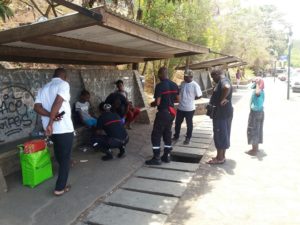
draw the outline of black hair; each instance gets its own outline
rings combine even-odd
[[[159,77],[161,75],[163,77],[168,77],[168,69],[165,67],[161,67],[158,72]]]
[[[124,84],[122,80],[117,80],[115,83],[116,85],[123,84]]]
[[[99,107],[98,107],[100,111],[105,111],[104,108],[105,102],[101,102],[99,105]]]
[[[59,77],[62,73],[66,73],[66,70],[63,68],[58,68],[56,69],[55,69],[54,73],[53,78]]]
[[[82,90],[80,96],[84,96],[89,95],[91,94],[86,90]]]
[[[223,74],[223,71],[219,69],[214,69],[213,71],[212,69],[211,76],[219,76]]]

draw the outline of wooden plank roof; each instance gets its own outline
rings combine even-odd
[[[103,7],[92,9],[102,15],[102,20],[97,20],[78,13],[73,14],[41,22],[6,30],[0,32],[0,61],[33,62],[68,64],[106,65],[123,64],[142,62],[152,60],[199,54],[209,53],[209,48],[191,43],[180,41],[169,37],[165,34],[146,26],[128,19]]]
[[[189,69],[195,70],[204,69],[210,68],[223,65],[227,65],[233,63],[242,62],[242,60],[236,57],[232,56],[225,56],[227,57],[223,57],[212,59],[211,59],[197,63],[189,65]],[[179,70],[183,70],[187,67],[184,66],[176,68]]]
[[[239,62],[235,63],[227,65],[227,68],[234,68],[243,66],[247,65],[247,62]]]

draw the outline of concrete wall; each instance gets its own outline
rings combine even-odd
[[[208,97],[209,93],[210,94],[212,86],[212,84],[210,76],[210,72],[205,70],[194,70],[194,79],[200,86],[203,93],[203,97]]]
[[[9,70],[1,69],[0,72],[0,151],[9,143],[25,138],[31,135],[33,131],[40,129],[40,120],[33,110],[34,101],[34,97],[39,89],[51,79],[53,74],[53,70]],[[82,89],[85,88],[90,91],[94,108],[96,108],[100,101],[105,99],[108,94],[115,90],[114,82],[119,79],[124,80],[125,86],[129,94],[129,97],[137,106],[144,107],[145,103],[141,87],[140,80],[136,78],[136,76],[133,71],[103,70],[68,70],[70,86],[71,88],[71,104],[72,106],[77,99]]]

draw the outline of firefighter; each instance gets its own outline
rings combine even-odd
[[[157,112],[154,123],[152,132],[151,137],[153,152],[153,158],[144,162],[148,165],[160,165],[162,161],[168,163],[170,162],[170,153],[172,149],[171,142],[172,144],[172,132],[171,130],[173,121],[176,115],[176,111],[174,107],[174,102],[179,102],[179,88],[175,83],[168,79],[168,71],[166,67],[161,67],[158,72],[158,76],[161,82],[155,86],[154,100],[151,104],[152,107],[157,107],[158,112]],[[160,145],[162,136],[164,143],[164,153],[160,159]]]
[[[125,152],[125,147],[129,140],[127,132],[122,123],[120,116],[116,113],[111,111],[111,105],[109,104],[101,103],[99,107],[101,114],[98,119],[97,124],[97,136],[92,140],[94,148],[99,148],[107,154],[101,158],[105,161],[113,159],[112,148],[118,148],[119,152],[118,157],[120,158],[124,156]],[[106,134],[101,134],[101,130],[104,130]]]

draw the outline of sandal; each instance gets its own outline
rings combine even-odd
[[[217,158],[213,158],[207,162],[205,163],[213,165],[224,164],[226,160],[225,158],[222,160],[218,160]]]
[[[53,194],[58,197],[61,196],[66,193],[70,191],[71,187],[71,185],[66,185],[64,189],[60,191],[54,191]]]

